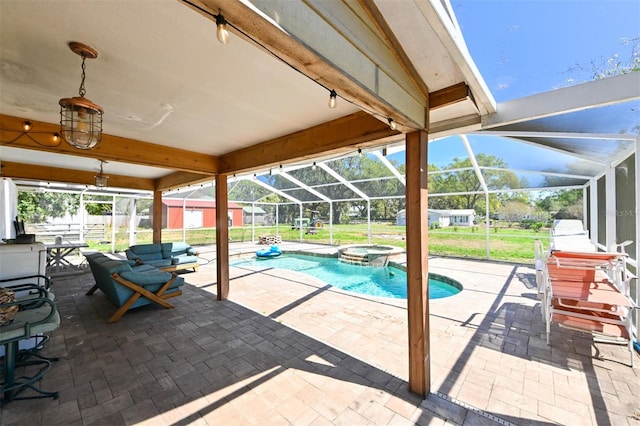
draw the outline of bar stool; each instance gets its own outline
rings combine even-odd
[[[0,308],[19,306],[19,310],[11,323],[0,326],[0,342],[5,348],[3,371],[5,379],[0,387],[3,405],[13,400],[42,398],[51,397],[57,400],[58,392],[45,391],[35,386],[35,382],[39,382],[57,358],[46,358],[36,353],[38,346],[30,350],[19,350],[19,343],[24,340],[39,337],[58,328],[60,324],[60,317],[52,294],[43,287],[31,284],[16,285],[11,289],[24,295],[13,302],[0,304]],[[29,376],[25,375],[16,377],[16,370],[20,367],[36,367],[36,371]],[[25,396],[19,396],[25,389],[30,389],[38,393],[37,395]]]

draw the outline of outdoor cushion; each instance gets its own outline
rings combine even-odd
[[[172,264],[175,265],[189,263],[197,263],[198,261],[198,257],[196,256],[184,255],[180,255],[172,257]]]
[[[158,260],[162,260],[163,258],[162,248],[161,244],[142,244],[140,245],[135,245],[128,248],[125,252],[127,258],[132,260],[139,259],[143,262]]]

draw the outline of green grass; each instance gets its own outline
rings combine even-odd
[[[433,255],[444,255],[478,259],[487,259],[486,236],[486,229],[481,227],[450,227],[429,230],[429,252]],[[541,239],[546,247],[548,243],[548,230],[536,231],[513,228],[491,228],[489,233],[490,243],[490,260],[532,264],[534,257],[534,239]],[[366,224],[348,224],[346,225],[333,225],[333,240],[330,241],[329,228],[327,224],[315,234],[307,234],[303,231],[302,238],[303,242],[340,245],[368,242],[368,228]],[[371,243],[396,246],[406,250],[405,227],[382,223],[371,224]],[[186,231],[186,241],[195,246],[202,245],[215,244],[216,240],[215,228],[208,229],[190,229]],[[232,242],[252,242],[252,230],[250,226],[230,228],[229,234]],[[292,229],[290,225],[284,224],[278,226],[277,233],[285,241],[299,241],[300,233],[298,229]],[[117,232],[116,237],[116,251],[124,251],[129,245],[129,232]],[[182,241],[183,235],[182,230],[166,230],[162,230],[162,241]],[[261,236],[276,234],[276,226],[260,226],[255,228],[255,241]],[[137,244],[152,243],[152,230],[137,230]],[[92,249],[107,251],[111,250],[111,244],[87,241]],[[111,237],[111,230],[106,230],[105,235]]]

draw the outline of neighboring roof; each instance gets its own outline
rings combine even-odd
[[[475,215],[475,210],[471,209],[452,209],[448,210],[434,209],[428,209],[428,212],[443,216],[458,216],[471,215]]]
[[[442,215],[475,215],[475,210],[471,209],[453,209],[449,210],[435,209],[428,209],[428,213],[434,213]],[[407,210],[403,209],[398,211],[397,215],[405,215]]]
[[[188,208],[192,208],[196,207],[201,208],[215,208],[216,204],[214,200],[191,199],[173,199],[163,198],[162,203],[170,207],[182,207],[183,205]],[[242,206],[232,202],[228,202],[228,209],[238,209]]]
[[[264,214],[267,212],[261,208],[257,206],[244,206],[246,207],[242,207],[243,212],[251,214],[251,213],[256,214]]]

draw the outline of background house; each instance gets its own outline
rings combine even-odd
[[[456,226],[471,226],[475,224],[475,211],[472,209],[460,209],[444,210],[428,209],[428,225],[430,226],[436,224],[441,227]],[[401,226],[406,226],[406,210],[399,210],[396,216],[396,225]]]
[[[216,212],[215,201],[211,200],[179,199],[163,199],[162,227],[170,229],[193,228],[212,228],[216,226]],[[235,203],[230,202],[228,205],[228,216],[230,226],[242,226],[243,222],[242,207]]]
[[[437,224],[441,227],[456,226],[471,226],[475,224],[475,211],[472,209],[458,209],[444,210],[428,209],[429,222],[429,226]]]
[[[265,219],[267,214],[265,210],[257,206],[253,206],[249,205],[242,208],[243,214],[243,220],[245,224],[252,224],[255,219],[255,224],[261,225],[265,224]]]

